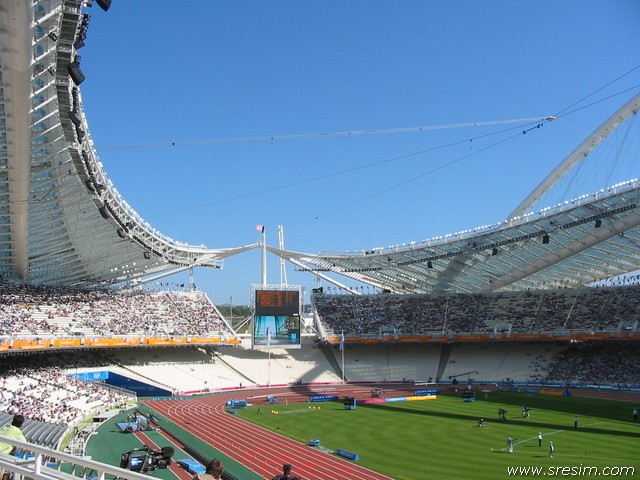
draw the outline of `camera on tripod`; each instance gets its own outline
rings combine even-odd
[[[166,469],[172,462],[171,458],[174,453],[174,448],[167,446],[155,451],[146,445],[121,454],[120,467],[131,471],[144,473],[158,469]]]

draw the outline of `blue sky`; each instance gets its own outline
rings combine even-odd
[[[639,90],[640,1],[603,1],[312,1],[209,1],[192,3],[114,0],[108,13],[94,5],[85,48],[80,50],[82,71],[87,77],[81,89],[90,132],[106,172],[125,199],[145,220],[176,240],[219,248],[247,245],[260,240],[256,225],[265,225],[268,243],[277,246],[277,225],[284,225],[285,248],[312,253],[362,250],[420,240],[501,221],[574,147]],[[260,253],[255,251],[225,260],[224,270],[196,270],[195,283],[217,303],[248,304],[251,284],[260,283]],[[288,283],[313,288],[314,277],[288,267]],[[558,120],[521,135],[536,122],[513,120],[540,118],[560,113]],[[278,259],[269,257],[268,283],[280,283]],[[469,127],[452,126],[484,122],[492,125]],[[186,282],[184,274],[170,280]],[[366,135],[340,133],[367,131]]]

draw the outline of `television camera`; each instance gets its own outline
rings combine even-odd
[[[174,450],[171,446],[163,447],[158,450],[154,450],[145,445],[143,447],[131,450],[121,454],[120,467],[131,471],[144,473],[158,469],[166,469],[172,462],[171,458],[174,454]]]

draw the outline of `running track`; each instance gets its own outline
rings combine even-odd
[[[237,392],[227,394],[207,396],[184,400],[152,400],[143,402],[165,417],[264,478],[270,479],[276,474],[281,473],[283,464],[290,463],[293,467],[293,473],[305,480],[324,480],[339,477],[345,480],[387,480],[391,478],[360,466],[337,456],[330,454],[254,425],[225,411],[225,403],[232,398],[240,398]],[[302,402],[307,400],[309,393],[301,394],[287,388],[281,389],[270,389],[262,395],[248,398],[254,398],[256,404],[264,404],[264,395],[286,395],[291,401]],[[362,396],[365,391],[343,390],[338,386],[331,389],[340,388],[341,394]]]

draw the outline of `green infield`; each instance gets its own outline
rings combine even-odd
[[[560,397],[510,392],[491,392],[473,402],[464,402],[461,397],[444,395],[428,401],[393,402],[359,406],[354,410],[346,410],[341,402],[303,403],[284,405],[251,405],[237,412],[242,418],[307,444],[318,439],[321,448],[333,451],[343,449],[358,455],[357,463],[399,480],[446,479],[476,480],[534,476],[569,476],[580,478],[609,475],[613,476],[640,477],[640,422],[632,422],[632,411],[637,404],[580,397]],[[522,406],[529,408],[530,418],[523,418]],[[507,446],[508,437],[513,440],[513,452],[509,453]],[[499,409],[506,411],[506,421],[499,420]],[[556,446],[553,456],[548,452],[550,441]],[[538,446],[538,433],[543,435],[542,446]],[[485,421],[485,427],[477,426],[482,417]]]

